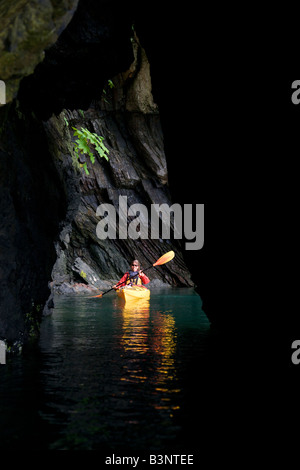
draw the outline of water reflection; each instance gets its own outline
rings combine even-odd
[[[202,365],[209,323],[202,313],[200,298],[187,291],[174,290],[151,292],[151,301],[123,305],[119,299],[107,296],[100,299],[65,297],[56,298],[54,314],[42,321],[38,355],[34,354],[34,362],[30,362],[30,355],[20,358],[22,366],[21,371],[15,370],[16,362],[5,367],[7,375],[4,383],[0,381],[0,394],[6,392],[1,406],[6,437],[2,441],[6,447],[11,441],[11,448],[22,448],[23,442],[28,450],[48,449],[55,450],[108,450],[133,454],[139,451],[162,453],[176,445],[180,447],[183,436],[188,442],[193,435],[193,428],[189,425],[201,411],[198,394],[195,394],[194,365]]]
[[[156,410],[172,410],[179,409],[179,405],[170,404],[171,400],[170,395],[180,391],[176,384],[175,356],[177,344],[177,333],[174,315],[172,309],[166,310],[152,310],[150,315],[150,305],[149,301],[133,301],[122,306],[122,312],[123,318],[121,344],[124,350],[123,358],[127,360],[124,363],[124,375],[119,379],[124,382],[142,383],[146,381],[151,385],[154,395],[161,399],[154,401],[153,405]],[[146,362],[151,364],[151,368],[147,370],[145,367]]]
[[[122,303],[122,324],[121,345],[124,351],[121,357],[125,360],[124,365],[124,374],[119,378],[123,382],[138,382],[143,383],[147,378],[143,366],[143,361],[140,356],[143,356],[147,354],[149,350],[149,318],[150,314],[149,309],[149,300],[141,300],[139,301],[135,301]]]
[[[127,302],[122,306],[123,322],[122,329],[123,331],[121,343],[124,348],[125,352],[132,351],[141,354],[145,354],[149,349],[148,332],[149,334],[149,316],[150,314],[149,309],[150,305],[149,300],[141,300],[139,301]]]

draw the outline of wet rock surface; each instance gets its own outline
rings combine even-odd
[[[138,257],[143,267],[149,266],[164,253],[173,249],[177,253],[173,262],[148,272],[154,286],[161,283],[180,286],[193,286],[189,272],[183,260],[179,241],[140,239],[99,240],[95,230],[100,218],[96,216],[97,207],[104,203],[113,204],[118,211],[119,195],[127,196],[128,207],[138,202],[149,208],[152,203],[172,203],[168,186],[168,174],[159,111],[152,96],[150,68],[146,53],[132,31],[133,15],[121,1],[119,12],[125,12],[116,17],[111,2],[79,2],[75,15],[71,18],[76,2],[56,2],[57,12],[49,5],[48,13],[44,11],[49,21],[39,19],[39,2],[27,2],[27,12],[35,6],[31,16],[44,31],[41,35],[34,29],[37,42],[34,47],[26,42],[27,33],[13,36],[13,18],[21,18],[25,2],[15,2],[5,9],[6,2],[1,4],[1,14],[7,23],[0,37],[0,46],[5,53],[0,56],[4,60],[11,56],[17,66],[16,56],[21,56],[24,60],[15,77],[12,69],[8,67],[4,78],[8,85],[8,101],[16,95],[20,80],[34,70],[33,74],[22,80],[17,99],[0,109],[0,190],[1,222],[0,279],[2,288],[0,295],[0,338],[17,347],[28,341],[32,330],[36,335],[42,312],[51,313],[53,302],[51,291],[87,292],[108,287],[126,271],[130,260]],[[89,175],[76,163],[72,126],[86,128],[103,136],[109,151],[109,161],[96,157],[94,165],[87,160]],[[44,60],[37,66],[43,55],[42,51],[52,43],[54,35],[60,35],[52,47],[46,49]],[[53,20],[56,28],[50,36],[48,26]],[[114,88],[107,87],[107,79],[113,79]],[[24,52],[23,39],[28,46],[29,56]],[[47,36],[49,41],[41,40]]]
[[[19,0],[12,2],[9,0],[2,0],[0,7],[1,28],[0,35],[0,71],[1,79],[6,82],[7,102],[11,102],[16,95],[22,78],[33,73],[35,66],[42,61],[45,55],[45,49],[55,43],[61,33],[66,27],[72,18],[78,4],[78,0],[60,0],[56,2],[52,2],[49,0],[33,0],[27,1],[23,0]]]
[[[47,144],[43,129],[38,121],[27,118],[12,106],[7,111],[7,120],[2,129],[2,138],[0,150],[0,277],[1,284],[0,297],[0,337],[10,342],[24,342],[30,335],[31,327],[35,320],[40,318],[45,301],[49,296],[48,282],[50,273],[56,257],[53,241],[59,234],[59,222],[64,216],[66,205],[65,197],[54,165],[47,148]]]
[[[127,270],[131,259],[139,259],[143,268],[150,265],[164,253],[174,248],[176,255],[175,259],[168,265],[152,270],[149,274],[152,279],[159,279],[165,283],[180,286],[193,286],[189,272],[183,260],[179,241],[157,240],[148,239],[119,239],[117,230],[116,239],[98,239],[96,228],[100,218],[96,215],[98,206],[102,204],[112,204],[119,216],[119,196],[127,197],[127,209],[134,204],[142,204],[150,210],[152,204],[172,204],[167,183],[167,169],[162,132],[158,110],[153,104],[153,98],[149,99],[150,91],[145,90],[154,113],[143,113],[144,109],[151,109],[142,98],[143,106],[140,110],[129,111],[126,89],[131,89],[124,78],[130,74],[125,72],[122,76],[113,77],[114,87],[101,102],[94,102],[88,110],[82,112],[63,110],[59,116],[53,116],[44,123],[49,142],[58,170],[66,184],[68,194],[67,199],[73,202],[68,210],[71,223],[64,225],[59,240],[56,245],[57,259],[52,275],[56,284],[84,279],[89,284],[95,285],[105,279],[118,279]],[[93,164],[86,158],[89,175],[73,161],[72,167],[73,144],[74,140],[72,127],[83,127],[104,137],[104,142],[109,151],[108,162],[94,153],[96,160]],[[134,74],[138,81],[139,71],[134,69]],[[74,208],[74,200],[78,201],[78,207]],[[67,165],[70,171],[66,174],[65,169]],[[127,222],[133,219],[128,215]],[[151,221],[149,216],[149,231]]]

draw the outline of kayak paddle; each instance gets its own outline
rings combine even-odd
[[[162,265],[172,260],[175,256],[175,255],[174,251],[169,251],[162,256],[153,264],[142,270],[142,272],[144,272],[149,269],[156,266]],[[99,295],[93,296],[90,298],[100,298],[107,293],[120,286],[125,283],[124,280],[123,282],[116,285],[116,287],[113,287]],[[138,271],[135,275],[130,277],[131,280],[139,274]]]

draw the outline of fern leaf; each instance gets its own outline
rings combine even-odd
[[[85,171],[86,174],[89,175],[89,172],[87,167],[87,163],[85,162],[83,165],[83,167]]]

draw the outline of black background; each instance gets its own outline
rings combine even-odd
[[[203,303],[203,307],[216,332],[210,359],[212,367],[208,367],[204,377],[211,392],[207,415],[203,416],[206,431],[213,437],[214,417],[218,412],[222,423],[221,435],[226,442],[226,431],[233,425],[241,433],[232,446],[252,443],[252,450],[268,449],[268,443],[282,451],[284,437],[292,447],[295,434],[290,423],[296,423],[300,367],[291,363],[291,342],[300,338],[300,329],[297,322],[299,308],[296,301],[298,286],[297,239],[298,231],[298,165],[300,134],[300,105],[296,106],[291,102],[291,83],[300,77],[295,42],[283,37],[281,20],[249,10],[232,12],[225,7],[209,11],[198,5],[169,4],[163,10],[156,2],[135,6],[135,27],[150,60],[154,99],[159,105],[164,134],[170,186],[175,203],[205,203],[205,241],[202,250],[184,253]],[[193,371],[197,375],[197,363]]]
[[[212,407],[222,396],[235,417],[242,413],[246,427],[254,424],[256,430],[255,443],[264,447],[266,436],[274,443],[279,441],[281,451],[284,441],[292,443],[297,436],[292,425],[297,421],[296,404],[298,400],[300,367],[291,363],[292,340],[300,338],[299,315],[297,304],[298,214],[300,119],[300,105],[296,106],[291,102],[291,83],[299,77],[297,39],[283,34],[285,21],[256,11],[230,19],[230,13],[193,10],[164,11],[159,17],[147,15],[146,30],[155,24],[156,40],[144,38],[150,60],[154,95],[159,103],[164,131],[170,183],[175,200],[181,203],[205,203],[205,242],[202,251],[185,253],[203,302],[204,310],[219,332],[212,357],[213,368],[207,378],[211,381]],[[223,387],[227,380],[229,389]]]

